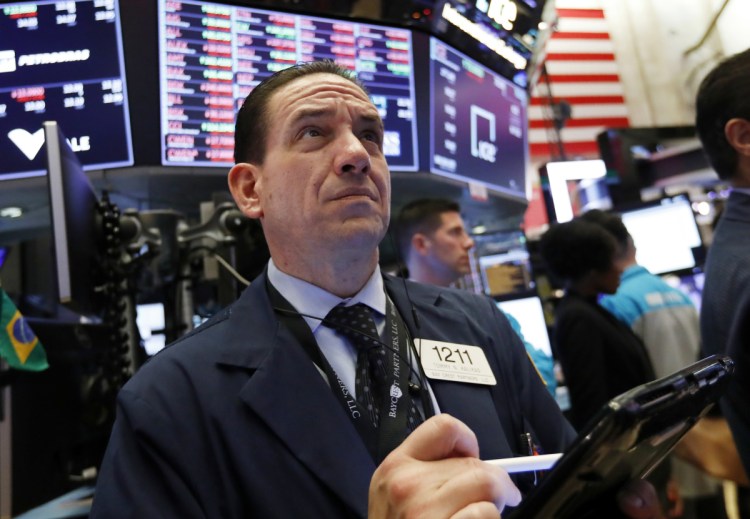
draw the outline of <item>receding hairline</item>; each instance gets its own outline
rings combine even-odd
[[[376,125],[380,131],[384,132],[384,124],[378,110],[365,90],[356,82],[331,72],[316,72],[298,77],[281,86],[273,91],[268,98],[266,109],[270,110],[272,106],[277,112],[279,107],[275,106],[279,99],[293,95],[290,91],[302,80],[319,76],[328,76],[332,78],[340,78],[340,81],[336,80],[338,88],[330,84],[323,84],[315,85],[313,89],[299,96],[300,100],[305,100],[323,92],[330,92],[333,98],[340,99],[342,95],[347,96],[366,105],[371,111],[360,114],[359,118],[366,123]],[[335,109],[324,104],[326,97],[319,99],[313,99],[308,106],[294,107],[289,115],[291,122],[295,124],[305,120],[333,113]],[[320,101],[320,107],[315,106],[316,101]],[[361,97],[353,93],[361,93]]]
[[[353,95],[349,88],[361,95],[361,100],[365,101],[371,105],[377,110],[369,96],[368,92],[355,80],[347,78],[332,72],[321,71],[307,74],[294,78],[280,86],[271,92],[269,96],[269,101],[277,97],[280,93],[287,92],[297,86],[303,81],[308,81],[312,78],[326,76],[334,80],[334,83],[341,87],[340,89],[332,88],[332,84],[320,84],[318,89],[311,93],[322,90],[330,90],[340,94],[348,94],[356,98],[360,96]]]
[[[271,93],[270,97],[274,97],[280,92],[290,89],[302,81],[308,81],[312,78],[317,78],[324,76],[333,80],[333,82],[320,82],[320,87],[324,89],[329,89],[332,85],[339,85],[343,90],[345,86],[350,88],[362,95],[363,100],[372,101],[369,94],[365,88],[357,82],[356,78],[348,78],[334,72],[320,71],[302,75],[289,80],[275,89]]]

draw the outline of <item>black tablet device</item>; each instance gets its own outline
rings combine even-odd
[[[502,517],[507,519],[536,518],[552,519],[601,517],[602,508],[613,508],[617,490],[628,481],[648,476],[660,463],[683,436],[712,406],[725,391],[734,367],[733,361],[728,356],[710,356],[667,377],[634,388],[613,399],[591,420],[557,462],[544,476],[538,486],[526,496],[520,505]]]

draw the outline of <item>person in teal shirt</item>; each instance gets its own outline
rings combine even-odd
[[[552,395],[556,396],[557,383],[554,372],[554,362],[553,358],[541,349],[537,348],[527,340],[524,336],[520,322],[511,314],[507,312],[503,312],[508,319],[512,327],[521,339],[532,362]]]

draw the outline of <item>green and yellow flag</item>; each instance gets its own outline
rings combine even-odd
[[[12,368],[30,371],[41,371],[48,368],[46,354],[38,339],[5,291],[0,286],[0,355],[8,364]]]

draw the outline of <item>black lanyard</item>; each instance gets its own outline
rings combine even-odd
[[[336,398],[349,416],[377,464],[394,448],[400,444],[407,435],[408,399],[403,397],[410,391],[409,384],[411,365],[409,357],[409,347],[410,341],[406,326],[389,297],[386,302],[385,357],[386,375],[387,383],[381,388],[379,418],[379,427],[375,428],[369,418],[367,410],[363,409],[337,375],[321,351],[310,328],[296,309],[267,281],[267,289],[272,305],[280,320],[292,333],[302,346],[314,364],[324,372]],[[419,383],[419,394],[422,401],[425,417],[433,416],[434,410],[427,390]]]

